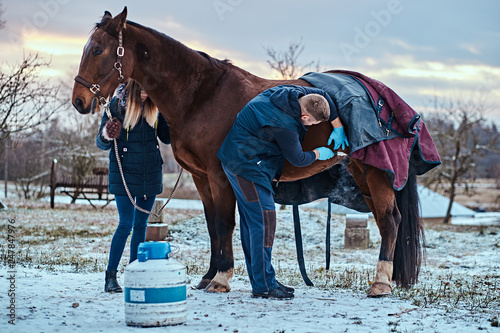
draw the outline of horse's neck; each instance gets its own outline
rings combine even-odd
[[[144,27],[129,26],[128,29],[135,42],[129,47],[134,51],[136,62],[131,77],[139,82],[162,113],[172,125],[177,122],[184,116],[185,110],[189,110],[197,95],[204,94],[210,94],[210,89],[215,89],[216,83],[225,72],[224,66],[214,66],[208,58],[163,34]]]

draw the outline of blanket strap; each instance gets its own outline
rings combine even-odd
[[[313,286],[312,281],[308,278],[307,273],[305,268],[305,264],[303,252],[303,247],[301,231],[300,218],[298,206],[296,203],[293,207],[293,213],[294,227],[296,247],[297,254],[297,258],[301,275],[304,281],[307,286]],[[331,209],[332,199],[328,197],[328,211],[326,233],[326,268],[328,271],[330,267],[330,263],[331,231]]]
[[[327,218],[326,235],[326,270],[329,270],[330,266],[330,247],[331,233],[330,229],[331,223],[331,207],[332,201],[330,197],[328,199],[328,214]]]
[[[300,220],[298,205],[296,203],[293,207],[293,213],[294,227],[296,246],[297,254],[297,258],[299,266],[299,269],[304,281],[307,286],[313,286],[313,284],[309,278],[308,279],[307,273],[305,267],[303,252],[303,247],[301,231]]]

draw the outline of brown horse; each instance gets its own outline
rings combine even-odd
[[[309,85],[305,80],[269,80],[261,78],[233,65],[227,60],[221,61],[213,58],[202,52],[198,52],[167,36],[154,30],[126,20],[127,12],[126,6],[122,13],[113,18],[109,12],[105,12],[101,22],[97,25],[84,49],[72,97],[73,106],[82,114],[94,112],[99,102],[103,103],[113,92],[121,80],[131,78],[139,82],[170,124],[171,144],[176,161],[191,174],[202,200],[211,242],[210,268],[197,287],[206,291],[225,292],[230,290],[229,282],[232,277],[234,264],[232,244],[232,237],[235,224],[235,198],[216,154],[238,113],[248,101],[264,90],[280,84]],[[379,296],[391,293],[391,280],[405,287],[417,281],[421,256],[421,238],[423,231],[417,210],[413,209],[418,204],[415,190],[407,199],[408,207],[399,207],[396,198],[403,192],[416,189],[416,177],[409,177],[408,184],[402,191],[395,192],[385,173],[358,160],[350,159],[349,170],[358,185],[375,217],[382,239],[375,279],[372,285],[370,295]],[[339,162],[343,158],[337,156],[327,161],[317,161],[308,167],[296,168],[287,163],[280,181],[292,181],[308,177],[326,169]],[[332,128],[330,123],[325,122],[310,128],[303,144],[304,150],[311,150],[319,146],[325,146]],[[408,211],[412,214],[402,219]]]

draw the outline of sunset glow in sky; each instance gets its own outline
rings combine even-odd
[[[38,52],[44,59],[51,60],[51,68],[41,74],[71,84],[77,70],[83,48],[95,23],[100,20],[106,9],[116,16],[127,5],[128,19],[162,32],[194,49],[201,50],[218,59],[228,58],[236,65],[254,74],[269,78],[278,78],[267,63],[268,58],[265,49],[286,50],[291,42],[302,41],[305,48],[299,59],[303,64],[319,60],[321,70],[336,69],[348,69],[358,71],[386,83],[418,111],[428,110],[433,96],[473,98],[479,96],[487,101],[490,111],[485,116],[500,123],[500,11],[500,2],[493,0],[478,1],[382,0],[335,1],[325,0],[302,1],[290,0],[263,1],[259,0],[195,0],[189,1],[167,0],[122,1],[30,0],[0,0],[5,11],[3,17],[7,25],[0,33],[0,66],[5,67],[21,62],[24,54]]]

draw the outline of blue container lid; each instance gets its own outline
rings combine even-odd
[[[169,242],[143,242],[139,244],[137,258],[139,262],[144,262],[150,259],[168,259],[168,254],[171,253],[171,248]]]

